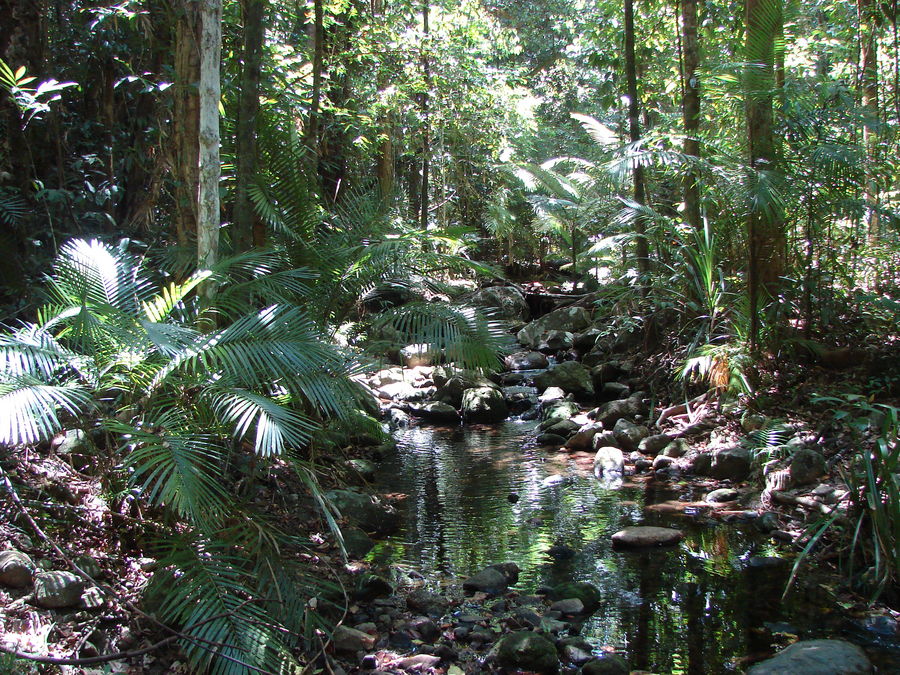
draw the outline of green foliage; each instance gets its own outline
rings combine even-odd
[[[184,647],[195,666],[217,673],[246,673],[259,668],[276,671],[292,663],[296,635],[287,628],[300,620],[272,604],[274,579],[257,573],[267,560],[274,561],[281,546],[299,546],[237,500],[228,470],[249,451],[262,459],[280,456],[293,463],[322,417],[339,417],[355,408],[359,390],[349,379],[347,356],[331,347],[315,324],[298,306],[288,303],[291,288],[310,276],[279,268],[279,255],[264,251],[232,258],[183,282],[165,284],[125,247],[75,239],[62,247],[49,281],[48,304],[38,312],[38,323],[26,324],[0,338],[0,441],[12,445],[35,443],[65,428],[103,428],[115,442],[108,450],[115,468],[107,482],[122,474],[147,503],[180,524],[181,537],[172,533],[162,541],[161,569],[179,581],[166,585],[160,618],[177,624],[189,637]],[[223,308],[204,305],[198,291],[214,280],[224,301]],[[314,496],[318,489],[308,470],[298,467]],[[296,587],[289,600],[304,592]]]

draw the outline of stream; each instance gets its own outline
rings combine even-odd
[[[401,503],[404,524],[398,534],[380,541],[370,556],[375,563],[408,567],[423,574],[430,589],[438,591],[493,563],[513,561],[522,569],[514,591],[533,594],[538,588],[568,581],[587,581],[600,588],[604,604],[585,622],[581,632],[598,654],[611,649],[628,657],[632,668],[661,673],[741,673],[748,655],[771,652],[773,644],[785,645],[796,635],[804,639],[840,635],[846,621],[827,591],[809,577],[782,602],[781,596],[792,565],[778,557],[777,547],[756,532],[752,522],[713,520],[692,500],[703,501],[688,484],[666,483],[646,477],[626,477],[624,483],[603,483],[593,476],[590,456],[552,452],[532,446],[537,424],[512,419],[496,425],[453,427],[418,426],[395,431],[398,449],[381,463],[375,490],[408,495]],[[678,547],[641,552],[613,551],[610,535],[627,526],[636,524],[675,527],[686,533]],[[883,666],[896,661],[897,653],[884,653],[863,642],[882,672],[897,672]]]

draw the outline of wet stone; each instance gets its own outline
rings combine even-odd
[[[793,644],[786,648],[775,656],[752,667],[747,671],[748,675],[782,675],[788,673],[792,675],[864,675],[873,672],[873,668],[866,655],[859,647],[843,640],[804,640]]]
[[[497,662],[502,666],[527,670],[540,673],[558,673],[559,665],[555,645],[545,637],[537,633],[529,631],[521,631],[505,635],[497,645],[496,654]]]
[[[712,503],[721,503],[734,501],[738,499],[739,494],[736,490],[729,488],[720,488],[707,494],[705,500]]]
[[[684,535],[681,531],[669,528],[645,526],[636,526],[623,529],[612,536],[613,546],[624,548],[642,548],[673,545],[681,541]]]
[[[584,604],[580,598],[568,598],[554,602],[550,607],[551,611],[559,612],[563,616],[572,616],[580,614],[584,612],[585,608]]]
[[[590,661],[583,666],[581,671],[582,675],[628,675],[631,671],[626,661],[620,656],[612,654]]]

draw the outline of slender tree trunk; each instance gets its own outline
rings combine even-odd
[[[633,0],[624,0],[625,28],[625,61],[628,102],[629,137],[634,144],[640,140],[640,110],[637,86],[637,73],[635,53],[635,33]],[[635,220],[637,265],[640,276],[645,279],[649,274],[649,248],[646,236],[644,219],[639,213]],[[644,205],[646,200],[644,171],[641,165],[635,164],[633,171],[633,197],[635,202],[640,205]]]
[[[423,230],[427,229],[429,208],[429,175],[431,150],[430,145],[430,111],[429,107],[430,101],[431,76],[429,55],[430,45],[430,27],[429,23],[430,7],[429,0],[424,0],[423,7],[423,35],[422,68],[425,90],[421,96],[422,128],[422,165],[420,207],[420,216],[419,220],[420,226]]]
[[[747,37],[746,42],[748,69],[747,77],[746,108],[750,167],[752,171],[773,174],[777,171],[777,156],[773,125],[773,93],[775,89],[775,41],[781,30],[782,14],[781,0],[746,0]],[[750,344],[756,346],[759,334],[761,303],[767,298],[776,298],[784,269],[786,240],[782,216],[774,199],[766,198],[765,189],[759,188],[757,202],[751,205],[748,221],[749,260],[748,279],[750,306]]]
[[[391,111],[387,110],[380,115],[378,121],[378,127],[380,131],[381,139],[375,162],[375,168],[380,194],[383,200],[390,200],[394,192],[395,172],[395,162],[393,142],[393,119]],[[383,21],[383,0],[372,0],[371,11],[374,18],[378,21]],[[386,69],[382,67],[378,69],[377,80],[377,89],[379,93],[384,91],[388,83]]]
[[[182,246],[187,246],[197,233],[199,189],[199,165],[198,161],[200,150],[199,132],[200,126],[199,84],[200,76],[200,15],[198,3],[191,0],[182,0],[178,5],[178,17],[176,25],[175,52],[175,83],[173,125],[174,147],[173,170],[175,177],[175,222],[177,243]]]
[[[218,255],[219,229],[221,223],[219,189],[219,183],[221,171],[220,152],[219,104],[221,96],[220,71],[222,36],[221,28],[222,14],[222,0],[201,0],[202,31],[200,45],[200,148],[199,163],[200,169],[199,212],[197,234],[197,245],[198,266],[207,268],[215,264]]]
[[[314,185],[318,188],[319,140],[319,130],[322,84],[322,77],[324,65],[324,55],[323,0],[314,0],[314,21],[312,26],[313,36],[313,88],[306,134],[306,144],[308,152],[308,174]]]
[[[859,28],[861,67],[860,71],[861,101],[866,117],[863,128],[863,141],[865,152],[865,187],[864,191],[865,213],[865,224],[869,242],[873,243],[877,240],[880,228],[879,207],[879,188],[875,170],[878,163],[878,136],[879,116],[877,35],[878,31],[878,10],[873,0],[857,0],[857,8]]]
[[[265,230],[260,220],[256,217],[249,194],[249,189],[257,174],[257,128],[262,54],[264,37],[265,0],[243,0],[243,58],[236,130],[235,149],[235,199],[233,223],[233,238],[236,251],[243,251],[255,246],[265,246]]]
[[[697,0],[682,0],[682,35],[684,62],[684,86],[682,102],[685,137],[683,149],[686,156],[699,158],[700,154],[699,132],[701,99],[699,77],[700,53],[698,39],[698,27]],[[690,226],[698,230],[702,227],[701,218],[698,170],[694,167],[688,167],[683,180],[685,211],[685,219]]]

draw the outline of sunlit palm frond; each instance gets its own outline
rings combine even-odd
[[[63,428],[59,413],[64,412],[73,417],[77,417],[91,406],[91,396],[89,391],[77,383],[57,384],[48,384],[29,375],[19,375],[4,378],[0,385],[0,444],[15,445],[33,443],[47,439]]]

